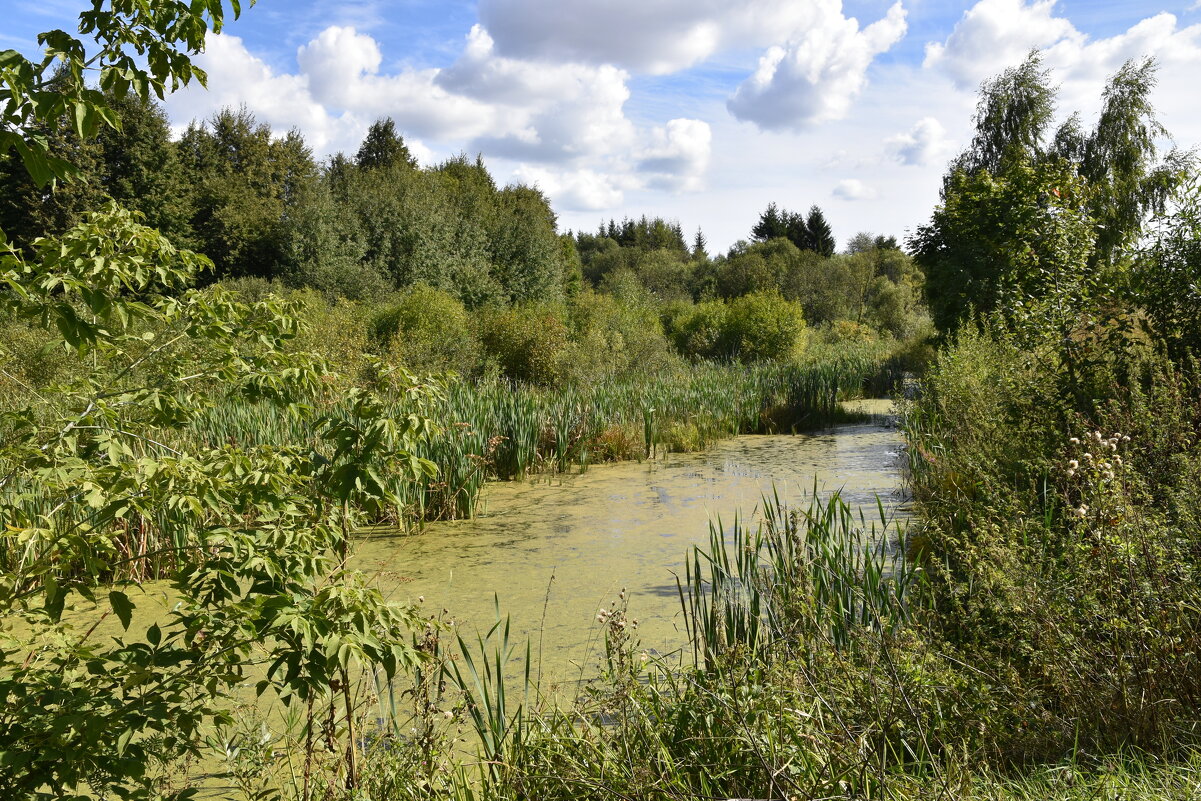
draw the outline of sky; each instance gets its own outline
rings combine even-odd
[[[259,0],[208,43],[198,62],[209,74],[208,89],[192,86],[169,97],[165,106],[176,131],[227,106],[244,105],[280,134],[299,129],[319,159],[340,151],[354,154],[371,121],[391,116],[420,162],[430,165],[460,153],[481,155],[498,182],[534,184],[550,197],[561,229],[594,230],[606,219],[657,215],[679,222],[689,237],[700,227],[714,253],[745,237],[769,201],[792,211],[821,206],[841,243],[861,231],[904,237],[930,218],[946,163],[969,142],[978,85],[1039,48],[1058,88],[1060,114],[1079,112],[1086,126],[1095,120],[1106,79],[1128,59],[1154,55],[1160,66],[1154,103],[1176,146],[1201,145],[1201,109],[1195,84],[1201,73],[1201,0],[1154,2],[1097,0],[708,0]],[[54,28],[73,29],[84,0],[3,0],[7,8],[0,46],[36,54],[36,34]]]

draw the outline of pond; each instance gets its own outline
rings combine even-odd
[[[613,603],[624,588],[629,598],[629,616],[638,620],[641,646],[666,654],[678,650],[685,642],[678,623],[679,601],[675,576],[681,576],[692,544],[707,544],[711,520],[727,527],[736,515],[754,516],[764,494],[776,492],[788,502],[800,505],[815,488],[824,495],[840,490],[844,501],[878,520],[877,495],[891,511],[899,501],[900,477],[897,461],[902,444],[887,401],[862,401],[857,406],[870,420],[809,434],[742,436],[726,440],[701,453],[667,455],[651,461],[594,466],[584,473],[491,484],[485,489],[485,510],[474,520],[430,524],[417,536],[370,535],[357,543],[357,566],[374,576],[391,600],[420,602],[429,614],[448,609],[462,632],[486,629],[495,621],[497,608],[511,619],[513,641],[528,641],[546,679],[555,682],[593,673],[600,645],[596,611]]]

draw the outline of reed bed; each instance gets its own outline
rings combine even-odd
[[[430,651],[442,669],[437,709],[451,712],[432,714],[420,681],[411,718],[393,701],[373,708],[386,738],[369,748],[370,790],[398,798],[437,797],[462,799],[763,798],[875,797],[883,781],[905,780],[905,763],[918,748],[900,744],[883,703],[874,722],[855,723],[823,679],[832,678],[858,688],[863,654],[895,639],[909,621],[910,604],[921,604],[921,572],[907,559],[904,527],[879,503],[871,516],[850,508],[836,495],[821,499],[815,492],[806,503],[791,509],[776,495],[764,499],[759,515],[711,527],[709,545],[693,549],[679,587],[682,621],[691,647],[676,655],[651,655],[642,650],[623,595],[597,615],[604,639],[599,678],[581,685],[574,699],[548,693],[532,678],[530,650],[513,646],[504,619],[482,636]],[[436,777],[411,768],[407,785],[399,780],[397,765],[441,765]],[[464,735],[476,750],[465,754],[451,745]],[[441,742],[444,751],[432,754],[430,744]]]
[[[685,372],[588,386],[546,389],[503,381],[483,382],[451,381],[432,405],[419,410],[437,422],[437,431],[418,440],[415,455],[438,466],[435,477],[418,482],[396,481],[397,508],[359,510],[361,524],[409,527],[426,521],[468,518],[476,513],[486,481],[519,479],[535,473],[581,471],[598,462],[652,458],[670,451],[697,451],[731,435],[815,429],[845,417],[839,402],[859,395],[884,367],[877,355],[852,353],[804,364],[764,364],[751,366],[700,364]],[[160,432],[160,443],[182,454],[210,448],[290,448],[318,459],[329,450],[317,434],[314,419],[347,414],[343,401],[311,399],[307,408],[227,398],[200,413],[187,427]],[[118,555],[98,555],[115,563],[112,579],[151,579],[166,572],[191,539],[188,521],[165,514],[124,518],[112,539]],[[10,484],[0,488],[16,504],[5,507],[28,520],[45,519],[73,531],[88,525],[89,510],[83,504],[66,504],[83,518],[67,520],[60,508],[64,500]],[[22,558],[20,546],[10,539],[0,540],[0,564],[10,567]],[[399,420],[416,411],[403,394],[396,395],[390,413]]]

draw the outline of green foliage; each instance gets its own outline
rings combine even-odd
[[[508,301],[517,303],[552,300],[562,297],[564,285],[564,268],[562,249],[556,233],[556,218],[545,196],[537,189],[521,186],[509,186],[497,194],[494,223],[489,236],[493,278],[508,291]]]
[[[1179,192],[1177,207],[1170,213],[1155,220],[1151,239],[1137,261],[1133,271],[1135,298],[1146,314],[1154,335],[1161,339],[1176,358],[1182,360],[1189,354],[1201,354],[1201,187],[1194,176]]]
[[[367,247],[366,238],[351,210],[338,200],[325,183],[320,183],[289,213],[284,226],[283,276],[289,284],[299,287],[310,287],[333,297],[342,297],[352,300],[370,300],[379,298],[392,290],[392,283],[371,264],[366,261]]]
[[[413,169],[417,166],[416,160],[411,154],[402,137],[397,133],[394,120],[390,117],[375,121],[370,127],[355,157],[355,162],[359,167],[367,169],[405,165]]]
[[[281,139],[273,139],[269,125],[259,123],[246,108],[236,110],[225,109],[203,124],[190,126],[178,143],[186,179],[193,188],[193,215],[191,224],[198,247],[213,261],[217,277],[253,275],[270,277],[276,275],[284,258],[283,217],[311,188],[317,174],[310,151],[296,131]]]
[[[358,400],[346,421],[317,424],[334,444],[332,460],[314,465],[302,450],[284,447],[176,449],[161,440],[210,404],[214,392],[279,399],[316,384],[322,366],[308,357],[283,353],[282,344],[297,328],[292,309],[273,299],[243,305],[222,291],[185,289],[205,260],[181,250],[116,209],[96,214],[58,240],[38,240],[36,261],[4,256],[5,303],[15,317],[29,319],[59,337],[58,346],[89,367],[56,386],[53,396],[26,395],[26,404],[5,411],[1,515],[6,528],[0,606],[9,620],[21,620],[32,638],[0,640],[0,695],[6,699],[0,784],[22,795],[150,797],[161,772],[174,760],[197,752],[205,725],[228,718],[222,697],[243,679],[251,648],[266,647],[271,668],[261,687],[306,698],[330,686],[330,674],[361,658],[395,671],[414,659],[404,640],[411,612],[388,605],[325,557],[331,549],[345,551],[347,503],[387,500],[390,491],[373,478],[380,463],[399,475],[414,468],[405,446],[425,425],[377,417],[368,396]],[[171,564],[169,586],[178,603],[164,619],[143,630],[134,623],[139,597],[125,577],[154,562]],[[104,642],[79,633],[63,610],[85,602],[119,619],[127,635]],[[162,527],[154,544],[145,537],[152,520]]]
[[[12,315],[40,327],[82,366],[45,395],[34,392],[5,411],[0,426],[0,522],[4,523],[0,609],[24,631],[0,636],[0,696],[5,699],[0,738],[0,785],[19,796],[154,798],[159,779],[175,760],[197,755],[207,726],[229,720],[227,693],[246,679],[252,654],[270,667],[258,686],[286,698],[327,698],[355,663],[373,663],[392,675],[416,659],[406,640],[412,611],[390,605],[343,566],[354,508],[397,501],[397,485],[428,474],[429,465],[410,454],[412,445],[431,430],[420,414],[384,416],[371,394],[353,393],[345,416],[309,422],[328,445],[329,459],[292,445],[242,446],[230,443],[175,447],[164,443],[222,396],[284,402],[320,387],[325,371],[319,359],[283,349],[298,328],[296,309],[274,298],[244,304],[223,290],[186,288],[206,260],[174,246],[118,209],[92,215],[60,240],[39,240],[36,260],[3,255],[4,302]],[[175,606],[157,622],[145,628],[135,613],[143,598],[129,578],[153,571],[166,578]],[[81,632],[65,610],[89,605],[121,622],[123,636],[91,638],[95,624]]]
[[[702,302],[672,319],[672,336],[678,350],[687,357],[707,359],[735,359],[745,362],[772,360],[786,361],[797,357],[804,348],[806,331],[803,312],[800,305],[786,300],[776,293],[762,292],[739,297],[727,303],[722,301]]]
[[[1054,114],[1054,89],[1050,87],[1048,70],[1043,67],[1041,53],[1033,49],[1022,64],[1007,69],[982,85],[974,119],[975,133],[969,148],[952,163],[948,179],[957,172],[974,173],[981,170],[994,174],[1002,174],[1011,166],[1036,160],[1042,155],[1048,127]],[[950,191],[944,189],[944,199]]]
[[[494,361],[508,378],[538,385],[553,385],[559,380],[562,368],[562,356],[567,346],[568,330],[561,309],[547,305],[484,310],[479,316],[479,335],[485,357]]]
[[[458,299],[440,290],[418,285],[403,296],[399,301],[376,312],[370,324],[372,338],[378,345],[412,371],[424,373],[454,371],[462,375],[474,373],[479,357],[480,346],[476,339],[466,310]]]
[[[1063,331],[1072,315],[1088,316],[1089,284],[1120,284],[1124,266],[1131,261],[1149,215],[1160,211],[1191,166],[1192,157],[1174,152],[1160,164],[1154,140],[1166,133],[1156,120],[1149,96],[1154,84],[1154,61],[1128,62],[1107,83],[1101,117],[1092,133],[1083,133],[1074,114],[1059,131],[1048,149],[1045,139],[1054,108],[1054,95],[1037,51],[1023,63],[982,86],[972,146],[953,162],[944,182],[943,200],[930,223],[918,229],[910,244],[928,279],[927,294],[935,324],[943,332],[952,331],[974,314],[985,315],[997,308],[1029,317],[1032,306],[1042,305],[1042,320]],[[1083,280],[1081,259],[1086,260],[1092,281]]]
[[[584,385],[635,375],[658,375],[673,365],[673,355],[658,319],[650,307],[620,301],[612,295],[585,290],[569,304],[569,319],[571,327],[571,343],[562,359],[567,384]]]
[[[220,32],[226,16],[225,0],[157,0],[153,3],[134,0],[115,0],[107,4],[99,3],[79,15],[79,33],[91,37],[98,46],[90,50],[85,42],[59,30],[38,34],[38,45],[44,48],[44,59],[35,63],[14,50],[0,51],[0,157],[14,150],[37,185],[78,175],[78,166],[53,151],[41,130],[45,125],[52,134],[68,126],[80,141],[95,136],[103,125],[118,125],[104,92],[121,98],[131,91],[144,101],[189,84],[194,79],[203,86],[207,75],[191,59],[202,51],[208,31]],[[240,13],[241,2],[234,0],[228,4],[236,17]]]
[[[836,249],[836,242],[832,230],[819,207],[814,204],[810,210],[806,219],[806,227],[808,234],[807,242],[812,250],[827,258],[833,255]]]
[[[752,230],[751,235],[755,241],[765,243],[775,239],[788,239],[799,251],[811,251],[828,258],[834,253],[836,246],[832,231],[819,207],[815,205],[811,207],[807,217],[803,213],[781,210],[774,202],[769,204]]]
[[[1014,315],[1033,301],[1065,296],[1083,279],[1093,247],[1092,221],[1082,209],[1087,190],[1071,165],[1054,159],[1038,164],[1018,163],[997,176],[985,170],[954,173],[930,223],[919,228],[912,241],[915,258],[926,274],[926,295],[934,322],[942,332],[956,330],[972,313],[985,314],[998,309]]]
[[[727,307],[723,301],[705,301],[690,308],[684,309],[673,317],[669,333],[677,350],[684,356],[692,358],[721,358],[726,352],[723,337],[725,330],[727,314]]]
[[[731,354],[742,362],[794,359],[803,349],[805,344],[805,320],[800,306],[773,293],[754,293],[729,302],[723,335]]]

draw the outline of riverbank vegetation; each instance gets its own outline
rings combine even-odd
[[[903,250],[891,237],[857,234],[841,254],[820,207],[801,213],[770,205],[728,253],[710,257],[704,236],[665,219],[610,220],[593,232],[560,232],[546,198],[534,187],[498,187],[479,158],[418,166],[390,120],[376,122],[357,153],[317,165],[299,133],[278,137],[245,111],[226,110],[172,140],[151,94],[199,75],[188,61],[225,15],[225,3],[161,1],[90,16],[99,84],[83,80],[86,46],[54,33],[44,42],[63,67],[3,53],[5,136],[0,142],[0,225],[13,240],[0,262],[0,699],[0,789],[17,798],[189,798],[198,792],[192,773],[216,773],[245,798],[1139,798],[1195,795],[1201,636],[1197,567],[1201,509],[1201,381],[1196,352],[1201,321],[1201,202],[1192,153],[1158,151],[1163,135],[1150,102],[1155,65],[1131,61],[1109,81],[1097,126],[1086,131],[1075,116],[1053,133],[1054,92],[1037,54],[983,86],[972,144],[949,168],[940,204]],[[538,686],[528,645],[512,641],[507,620],[476,635],[387,600],[349,565],[356,530],[474,515],[484,482],[705,447],[723,436],[820,427],[840,420],[842,399],[895,389],[905,377],[921,377],[916,398],[901,402],[913,520],[848,507],[837,497],[766,501],[690,553],[678,586],[686,645],[675,655],[644,651],[624,592],[596,616],[604,651],[594,679],[567,691]],[[149,621],[144,582],[156,578],[174,604]],[[151,52],[145,68],[125,52]]]

